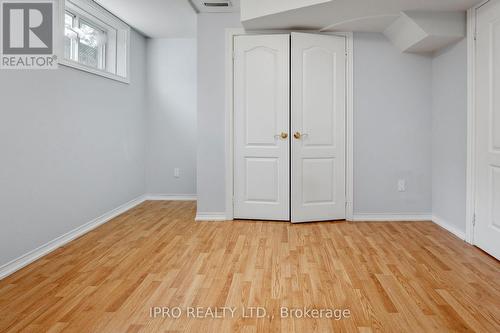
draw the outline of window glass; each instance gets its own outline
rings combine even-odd
[[[64,56],[65,58],[93,68],[102,69],[106,68],[105,67],[106,33],[95,25],[78,16],[67,11],[65,15]]]
[[[79,36],[78,55],[78,61],[83,64],[88,66],[97,68],[102,69],[104,68],[104,57],[105,33],[97,28],[88,23],[84,21],[81,21],[80,26]]]
[[[73,30],[74,24],[74,16],[67,12],[65,14],[65,23],[64,46],[64,57],[68,59],[75,60],[76,60],[74,53],[73,55],[74,44],[76,43],[77,33]]]

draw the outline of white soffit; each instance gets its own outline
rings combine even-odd
[[[143,0],[139,1],[135,0],[93,0],[108,10],[131,26],[145,35],[152,38],[192,38],[196,37],[196,24],[197,20],[196,16],[196,12],[188,0]]]
[[[322,32],[349,32],[353,31],[362,32],[383,32],[392,24],[399,18],[399,15],[382,15],[376,16],[364,17],[338,23],[321,29]]]
[[[291,10],[329,2],[333,0],[241,0],[241,15],[242,21],[250,20],[256,18]]]
[[[288,0],[292,2],[299,2],[307,5],[299,8],[291,9],[286,0],[241,0],[241,11],[242,23],[247,30],[263,29],[307,29],[320,30],[350,21],[352,31],[358,31],[356,26],[351,23],[359,22],[362,30],[371,24],[380,31],[381,17],[399,16],[401,12],[410,11],[430,12],[435,11],[465,11],[483,0],[353,0],[304,0]],[[260,11],[263,15],[255,17],[255,7],[257,3],[261,6],[269,6],[269,11],[262,7]],[[366,18],[372,18],[373,22],[369,23]],[[313,3],[307,6],[308,2]]]
[[[466,36],[466,17],[464,12],[415,12],[405,12],[391,25],[383,32],[390,41],[403,52],[422,53],[431,53],[436,51],[458,41]]]

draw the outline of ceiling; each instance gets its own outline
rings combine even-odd
[[[108,10],[131,26],[145,35],[152,38],[181,38],[196,37],[196,12],[188,0],[93,0]]]
[[[191,38],[196,37],[196,15],[200,12],[230,12],[239,11],[239,6],[240,0],[139,0],[93,0],[108,10],[131,26],[145,35],[152,38]],[[231,2],[231,7],[204,7],[203,2]]]

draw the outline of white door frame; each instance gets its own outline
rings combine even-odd
[[[234,172],[233,133],[234,135],[233,122],[234,106],[233,81],[233,51],[234,37],[239,35],[260,34],[277,34],[290,33],[291,31],[259,31],[247,32],[241,28],[230,28],[226,29],[225,58],[225,90],[226,94],[225,107],[225,193],[226,197],[225,212],[225,216],[226,220],[234,220],[234,215],[233,206]],[[346,220],[353,220],[353,33],[329,33],[334,35],[346,37],[347,66],[346,81],[346,186]],[[300,32],[319,33],[315,31],[294,31]]]
[[[476,132],[475,128],[476,122],[476,109],[475,105],[476,89],[475,85],[476,65],[476,45],[475,41],[476,35],[476,11],[491,0],[487,0],[473,7],[467,11],[467,51],[468,55],[467,74],[467,80],[468,84],[467,91],[468,102],[467,111],[467,169],[466,192],[466,241],[470,244],[474,245],[475,204],[476,194],[476,149],[475,145],[476,141]]]

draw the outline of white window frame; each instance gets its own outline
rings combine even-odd
[[[90,24],[106,31],[107,35],[107,39],[104,54],[105,58],[104,60],[105,68],[103,69],[88,66],[64,57],[64,47],[61,47],[59,58],[59,64],[125,83],[130,83],[130,27],[122,21],[94,2],[90,0],[64,0],[62,4],[60,12],[62,28],[62,32],[64,32],[64,16],[67,11],[79,17]],[[64,45],[64,33],[61,33],[61,45]]]

